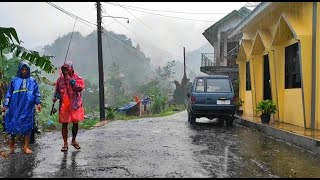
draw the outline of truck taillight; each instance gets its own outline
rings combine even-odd
[[[191,96],[191,101],[194,105],[196,99],[195,96]]]
[[[233,104],[236,104],[237,100],[237,97],[235,95],[233,98]]]

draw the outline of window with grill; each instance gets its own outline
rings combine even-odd
[[[295,43],[285,48],[285,87],[286,89],[297,88],[301,88],[301,80],[300,63],[300,59],[299,52],[298,43]]]
[[[251,82],[250,71],[250,67],[249,62],[250,61],[246,62],[246,90],[249,91],[251,90]]]

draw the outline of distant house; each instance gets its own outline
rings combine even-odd
[[[240,33],[230,38],[227,37],[228,32],[229,32],[243,20],[250,12],[252,11],[245,7],[242,7],[241,9],[233,11],[211,26],[202,33],[203,35],[209,42],[214,48],[214,53],[202,53],[200,71],[210,75],[214,74],[218,74],[227,75],[231,77],[231,79],[237,79],[238,75],[238,68],[236,64],[236,55],[238,51],[239,44],[239,40],[242,38],[242,34]]]
[[[141,114],[149,114],[151,110],[151,105],[152,101],[151,98],[148,97],[148,98],[143,99],[141,102],[141,106],[142,106],[141,110]]]

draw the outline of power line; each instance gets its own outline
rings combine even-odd
[[[110,33],[109,34],[121,41],[132,49],[133,49],[139,52],[144,53],[131,46],[124,41],[119,38],[116,36]],[[144,63],[150,63],[138,57],[136,53],[131,53],[133,54],[140,60]],[[118,42],[117,41],[113,41],[119,43],[121,46],[129,50],[129,52],[131,52],[130,49],[129,49]],[[102,32],[106,37],[107,35],[107,34],[103,32]]]
[[[78,18],[78,20],[82,20],[80,22],[84,23],[84,22],[95,25],[96,27],[97,25],[97,24],[90,22],[78,16],[73,14],[66,10],[50,2],[46,2],[50,5],[61,11],[66,14],[74,18]],[[125,26],[120,22],[114,18],[112,18],[116,21],[121,24],[121,25],[129,30],[139,36],[139,35],[127,27]],[[180,56],[175,55],[167,51],[166,52],[175,56],[180,57]],[[157,46],[155,46],[161,49],[163,49]],[[143,38],[142,39],[143,41]]]
[[[107,27],[114,23],[115,22],[117,21],[113,20],[112,22],[104,26]],[[121,15],[126,11],[124,10],[119,14]],[[132,5],[134,2],[131,3],[131,4]]]
[[[116,36],[112,34],[109,34],[121,41],[126,45],[130,47],[130,48],[142,53],[144,53],[131,46],[124,41],[119,38]],[[145,63],[146,62],[148,62],[142,59],[137,56],[136,55],[135,53],[135,56],[139,59]],[[185,68],[191,72],[192,72],[194,71],[187,67]],[[119,43],[121,46],[129,50],[131,50],[121,44]],[[148,65],[151,67],[149,63]],[[104,31],[103,34],[105,35],[107,34],[104,34]],[[116,40],[115,42],[117,42]]]
[[[143,24],[147,27],[152,31],[154,30],[149,26],[147,25],[137,17],[124,7],[119,3],[118,2],[119,5],[132,15],[137,19]],[[183,47],[183,46],[175,42],[175,44],[179,45],[177,46]],[[168,38],[167,36],[166,38]]]
[[[50,2],[45,2],[48,4],[59,10],[68,15],[74,18],[78,18],[76,19],[81,20],[87,23],[97,26],[97,24],[92,23],[80,17],[75,15],[64,9]]]
[[[52,3],[48,2],[46,2],[50,5],[64,13],[73,18],[78,20],[78,21],[83,23],[84,24],[96,30],[96,27],[91,26],[93,25],[97,26],[97,24],[90,22],[78,16],[73,14],[66,10]],[[115,37],[120,40],[124,43],[129,46],[128,44],[112,34],[110,34],[114,37]],[[121,23],[115,19],[115,21],[116,21],[128,29],[128,28]],[[135,49],[137,51],[142,52],[138,50],[130,45],[130,48]],[[143,61],[144,61],[145,64],[148,61],[145,61],[140,58],[136,56],[139,59]],[[173,55],[175,55],[169,52],[167,52]],[[102,32],[105,36],[107,34],[105,34]],[[131,31],[134,33],[136,32]],[[125,47],[124,45],[123,47]],[[179,57],[178,55],[177,57]]]
[[[121,39],[111,33],[108,33],[111,35],[115,38],[119,40],[124,43],[124,44],[128,46],[132,49],[141,53],[144,53],[135,48],[130,45]],[[146,65],[148,65],[153,68],[150,64],[150,63],[138,57],[136,53],[134,53],[135,56],[144,63],[149,63]],[[106,32],[103,32],[101,33],[108,37],[106,33],[108,31],[106,31],[104,27],[103,28]],[[121,44],[121,43],[118,42],[118,44],[119,44],[123,47],[129,50],[130,52],[130,49],[129,49]],[[186,67],[187,70],[189,70],[189,72],[193,72],[193,70],[189,69],[191,68]],[[116,42],[118,41],[113,41]]]
[[[142,52],[133,47],[128,45],[128,44],[116,36],[112,34],[111,35],[121,41],[125,44],[129,46],[131,48],[139,52]],[[138,18],[135,16],[129,11],[125,8],[123,7],[124,9],[136,18],[142,23],[148,27],[152,30],[152,28],[151,28],[144,23]],[[190,71],[188,72],[193,72],[193,70],[192,70],[187,67],[185,68],[188,70]],[[145,63],[146,61],[143,60],[137,56],[136,57]],[[106,34],[102,33],[107,36],[107,39],[108,37],[107,34]],[[109,44],[110,51],[111,54],[111,49]],[[126,47],[121,45],[123,47],[127,49]],[[121,6],[121,5],[119,2],[118,4]],[[123,10],[121,14],[124,12]],[[109,41],[107,42],[109,43]]]
[[[50,5],[54,7],[64,13],[73,18],[79,20],[77,21],[81,22],[86,25],[94,29],[95,31],[96,29],[96,27],[94,27],[90,24],[96,25],[94,26],[98,26],[97,25],[86,20],[81,18],[80,17],[75,15],[52,3],[47,3]],[[126,42],[123,41],[117,37],[112,34],[110,34],[120,40],[129,46]],[[145,63],[147,62],[145,61],[140,58],[135,55],[137,54],[134,54],[136,57]],[[133,49],[139,51],[131,46],[130,47]],[[132,53],[129,49],[124,46],[122,47],[124,47],[130,51]],[[107,35],[103,33],[103,34],[107,36]],[[140,50],[139,52],[141,52]]]
[[[121,25],[124,27],[138,36],[142,36],[133,31],[131,29],[124,25],[116,19],[114,18],[112,19],[114,19]],[[183,58],[180,56],[174,55],[174,54],[167,51],[166,52],[175,56],[178,57]],[[158,46],[152,45],[151,43],[151,45],[160,49],[163,49]],[[107,12],[106,14],[110,16]],[[143,38],[142,39],[143,41]]]
[[[65,64],[67,57],[70,46],[72,38],[74,31],[75,26],[77,21],[77,17],[75,20],[75,21],[71,35],[69,42],[68,48],[66,54],[65,58],[64,63]]]
[[[203,13],[187,12],[171,11],[162,10],[150,9],[144,8],[133,6],[125,5],[121,5],[129,8],[139,9],[151,11],[164,12],[176,13],[187,14],[193,14],[200,15],[204,14],[202,15],[211,14],[229,14],[227,13]],[[114,5],[116,4],[110,3],[108,4],[112,4]]]
[[[96,27],[94,27],[90,24],[96,25],[94,26],[97,26],[97,24],[92,23],[80,17],[75,15],[64,9],[52,3],[46,2],[50,5],[64,13],[73,18],[79,20],[77,21],[81,22],[86,25],[94,29],[95,31],[96,29]],[[111,34],[113,36],[120,40],[129,46],[128,44],[115,36]],[[132,48],[140,52],[142,52],[136,49],[131,46],[130,47]]]
[[[114,60],[111,49],[110,45],[109,38],[107,35],[106,33],[106,35],[109,49],[113,63],[114,61]]]
[[[203,20],[195,19],[183,18],[174,16],[170,16],[159,14],[154,13],[141,10],[134,9],[132,8],[127,8],[135,11],[137,11],[142,12],[155,15],[166,17],[171,18],[173,18],[185,20],[189,20],[203,22],[211,22],[209,23],[218,22],[216,21]],[[108,3],[109,4],[113,4],[111,5],[119,6],[112,3]],[[106,1],[105,3],[107,3]]]
[[[110,35],[111,35],[122,42],[126,45],[130,47],[130,48],[142,53],[144,53],[131,46],[121,39],[114,35],[110,33]],[[137,56],[136,56],[135,52],[134,54],[137,58],[145,63],[148,62],[142,59]],[[189,69],[191,68],[186,67],[187,70],[189,70],[189,72],[193,72],[193,70]],[[131,50],[119,43],[121,46],[129,50],[129,51]],[[106,35],[104,32],[102,33],[105,35]],[[148,65],[151,67],[149,63]],[[115,42],[117,42],[116,40]]]
[[[134,50],[139,52],[142,53],[143,53],[143,52],[139,50],[134,47],[133,47],[121,39],[111,33],[109,34],[111,35],[117,39],[121,41],[132,49],[134,49]],[[140,58],[136,56],[137,58],[143,61],[145,61]],[[129,50],[131,49],[129,49],[124,46],[123,47],[125,48]],[[103,33],[105,32],[101,32],[105,35],[107,35]],[[105,30],[105,29],[103,26],[104,30]],[[169,51],[168,53],[170,53]],[[145,62],[147,62],[146,60]]]

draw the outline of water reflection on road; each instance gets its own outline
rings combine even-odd
[[[19,148],[14,154],[10,154],[7,159],[0,159],[0,177],[38,177],[89,178],[119,178],[181,177],[205,177],[219,177],[223,178],[230,177],[242,178],[247,177],[320,177],[320,159],[317,155],[300,148],[272,138],[248,128],[236,124],[232,127],[217,127],[216,122],[206,119],[198,119],[196,125],[190,125],[187,120],[187,112],[182,112],[172,116],[125,121],[115,121],[105,126],[86,131],[80,131],[78,137],[82,149],[78,150],[69,145],[68,153],[60,152],[63,142],[60,132],[49,132],[38,138],[38,142],[31,147],[34,153],[30,155],[23,154]]]
[[[196,157],[203,166],[205,168],[213,173],[213,177],[296,177],[320,177],[320,160],[319,156],[289,143],[275,139],[243,126],[237,125],[231,128],[225,127],[219,127],[210,121],[202,117],[197,123],[189,128],[197,132],[192,138],[194,144],[205,146],[208,149],[197,152],[194,152]]]

